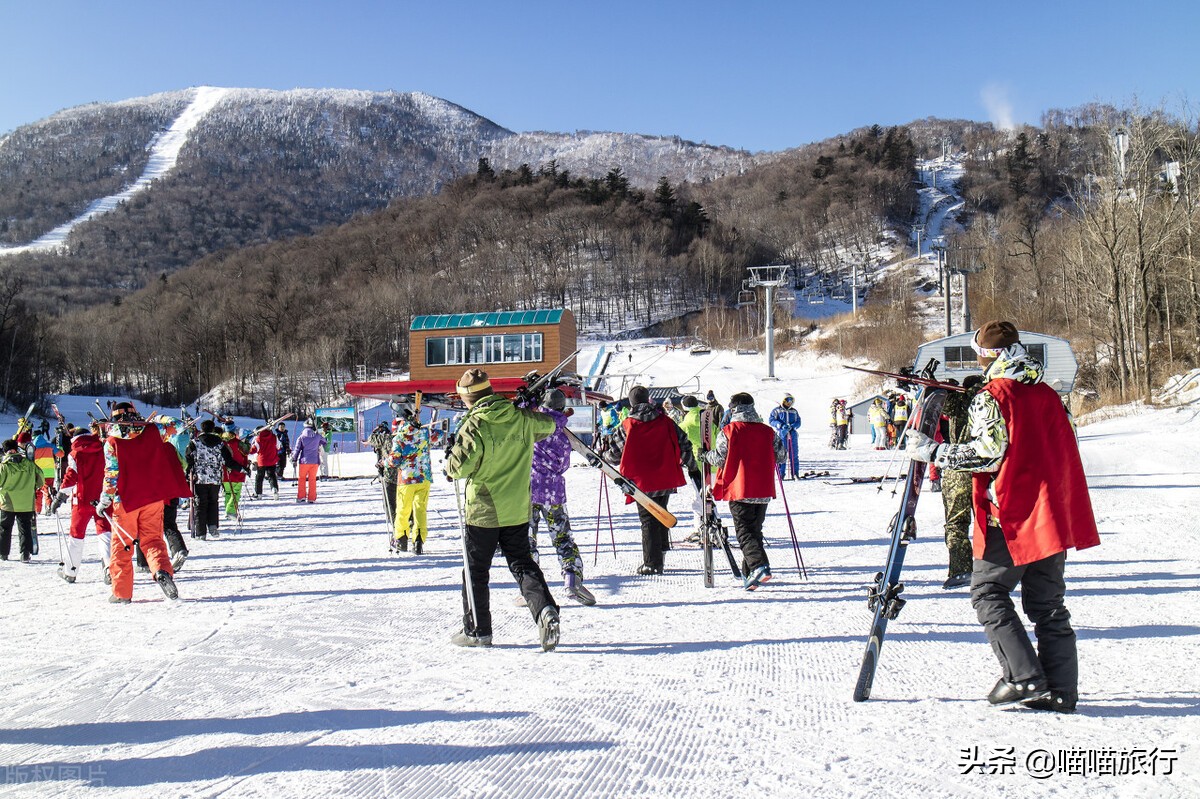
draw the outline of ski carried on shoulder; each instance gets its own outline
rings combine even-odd
[[[582,441],[571,429],[563,427],[563,431],[574,450],[586,458],[590,464],[600,468],[603,473],[613,481],[617,488],[644,508],[667,528],[674,528],[677,523],[676,517],[651,497],[642,491],[616,468],[602,459],[599,454]]]
[[[894,379],[904,388],[906,384],[910,384],[930,388],[963,392],[967,391],[963,386],[936,380],[932,377],[933,372],[927,366],[920,375],[914,374],[898,373],[853,366],[844,364],[844,368]]]
[[[904,589],[900,576],[907,547],[916,537],[915,511],[926,469],[920,467],[924,464],[913,464],[906,476],[899,509],[891,522],[891,536],[888,554],[883,571],[877,573],[872,584],[868,589],[868,608],[874,615],[853,696],[854,701],[860,702],[869,698],[888,621],[896,618],[907,600],[900,597]],[[941,410],[947,395],[941,388],[924,384],[913,404],[914,412],[909,421],[908,429],[915,429],[931,438],[935,435],[941,416]],[[931,360],[924,370],[924,374],[931,375],[938,362]],[[908,380],[910,376],[902,375],[897,379]]]

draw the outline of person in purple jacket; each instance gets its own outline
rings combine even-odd
[[[293,448],[292,457],[297,469],[297,503],[315,503],[316,499],[317,473],[321,460],[320,452],[327,447],[326,439],[315,430],[315,422],[310,419],[305,421],[304,430],[297,439]]]
[[[582,562],[578,547],[570,531],[570,522],[566,507],[566,488],[564,476],[570,465],[571,446],[563,429],[570,412],[565,405],[565,395],[555,388],[546,393],[543,406],[537,410],[554,418],[558,424],[557,432],[534,444],[531,479],[530,550],[536,563],[539,559],[537,537],[540,521],[544,519],[559,559],[567,596],[584,605],[595,605],[596,598],[583,584]]]

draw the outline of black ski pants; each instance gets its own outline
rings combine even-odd
[[[395,518],[397,510],[397,494],[398,484],[395,480],[381,479],[385,509],[388,520],[389,529],[395,530]]]
[[[277,466],[273,465],[271,466],[258,466],[255,481],[255,497],[261,497],[263,489],[264,477],[267,477],[274,492],[278,493],[279,489],[276,471]]]
[[[19,541],[19,553],[22,559],[31,557],[33,551],[34,517],[34,512],[0,511],[0,554],[5,559],[9,558],[12,540],[12,530],[15,521],[18,529]]]
[[[1000,528],[989,527],[987,531],[984,559],[974,559],[971,586],[972,604],[1000,663],[1004,680],[1012,682],[1035,682],[1045,680],[1051,690],[1073,697],[1077,694],[1078,670],[1076,636],[1070,623],[1070,614],[1064,604],[1066,552],[1062,552],[1024,566],[1014,566]],[[1018,584],[1021,588],[1021,603],[1026,615],[1033,621],[1037,644],[1036,652],[1009,595]]]
[[[753,570],[761,566],[769,567],[769,561],[765,551],[762,531],[768,506],[766,503],[751,503],[739,501],[731,501],[729,505],[737,539],[743,555],[742,571],[744,577],[749,575]]]
[[[193,486],[195,507],[194,520],[194,535],[199,538],[206,538],[209,530],[217,530],[219,526],[219,516],[221,508],[220,493],[221,486],[217,484],[202,484],[198,483]]]
[[[187,552],[187,548],[177,522],[180,499],[176,498],[164,502],[164,537],[172,557],[180,551]]]
[[[664,569],[664,552],[670,549],[670,530],[665,526],[640,504],[637,505],[642,537],[643,564],[660,572]],[[670,492],[650,494],[652,498],[665,509],[667,508]]]
[[[468,584],[464,581],[462,593],[464,631],[471,635],[492,636],[492,622],[490,607],[489,573],[497,547],[502,552],[535,621],[546,606],[558,608],[551,595],[542,571],[532,557],[529,545],[529,523],[523,524],[499,527],[479,527],[466,524],[466,546],[471,590],[474,597],[478,620],[473,619],[467,594]]]

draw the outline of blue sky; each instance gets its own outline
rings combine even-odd
[[[0,0],[0,134],[76,104],[123,99],[196,85],[422,91],[450,100],[513,130],[607,130],[668,135],[759,151],[796,146],[872,123],[897,124],[928,116],[1037,122],[1043,110],[1097,101],[1178,107],[1184,99],[1200,103],[1200,49],[1190,44],[1200,26],[1200,2],[1018,1],[941,3],[890,0],[625,2],[456,2],[449,0],[374,2],[269,2]]]

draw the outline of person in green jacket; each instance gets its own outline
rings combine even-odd
[[[21,561],[30,562],[33,551],[35,493],[44,480],[41,471],[33,461],[26,458],[15,440],[9,439],[2,443],[3,457],[0,461],[0,560],[8,560],[11,547],[12,529],[15,521],[18,527]]]
[[[457,383],[458,392],[468,409],[447,452],[445,472],[450,479],[466,481],[463,606],[463,630],[451,638],[459,646],[491,646],[492,624],[488,583],[492,560],[498,545],[538,626],[542,648],[548,652],[557,645],[559,634],[559,609],[549,591],[543,572],[533,558],[529,546],[531,493],[530,478],[534,443],[553,435],[560,426],[553,417],[515,406],[512,402],[494,393],[485,371],[470,368]]]

